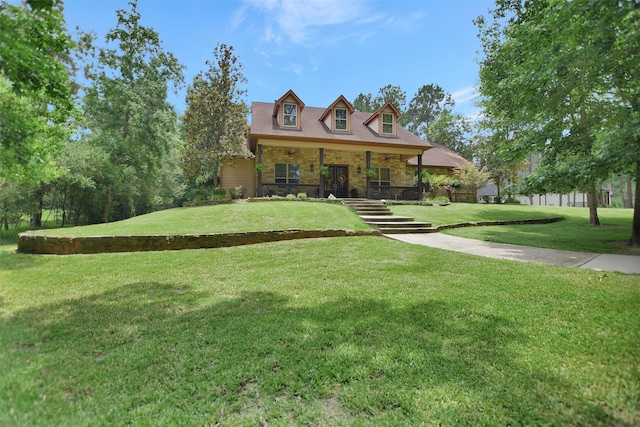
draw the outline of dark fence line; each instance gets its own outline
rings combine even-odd
[[[262,183],[262,193],[265,197],[274,196],[280,196],[285,197],[290,194],[297,195],[300,193],[305,193],[309,197],[319,197],[319,185],[315,184],[296,184],[274,183]]]

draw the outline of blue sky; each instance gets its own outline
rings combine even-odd
[[[213,58],[212,52],[218,42],[232,45],[244,68],[243,73],[247,79],[247,101],[273,102],[291,88],[309,106],[326,107],[341,95],[352,101],[360,93],[377,93],[378,89],[388,84],[400,86],[407,94],[407,101],[425,84],[436,83],[452,94],[456,102],[456,111],[464,115],[473,115],[476,110],[474,106],[475,86],[478,80],[477,52],[480,46],[472,20],[492,8],[493,2],[482,0],[246,0],[139,0],[138,9],[142,16],[142,24],[153,28],[159,33],[165,49],[171,51],[186,68],[185,79],[188,84],[198,72],[206,68],[205,61]],[[130,9],[126,0],[66,0],[64,4],[67,23],[70,29],[77,27],[97,32],[99,45],[104,45],[104,34],[117,23],[116,9]],[[184,88],[176,95],[169,99],[181,113],[185,109]]]

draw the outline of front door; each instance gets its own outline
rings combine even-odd
[[[325,187],[325,197],[331,194],[338,198],[348,198],[348,166],[343,166],[329,165],[329,173],[326,178]]]

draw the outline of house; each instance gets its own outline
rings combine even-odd
[[[250,151],[255,155],[253,159],[238,159],[233,166],[224,166],[221,173],[221,186],[228,188],[239,185],[247,187],[247,196],[268,196],[304,193],[310,197],[327,197],[331,194],[338,198],[357,197],[417,200],[423,186],[414,179],[423,167],[423,159],[433,149],[433,144],[425,141],[398,125],[399,112],[391,103],[387,103],[374,113],[356,111],[349,101],[342,95],[325,108],[309,107],[290,89],[274,103],[253,102],[251,108],[251,123],[248,144]],[[446,156],[438,152],[436,168],[447,168]],[[459,165],[449,157],[448,166],[451,170]]]
[[[575,189],[564,194],[554,193],[527,195],[517,193],[509,193],[510,182],[503,184],[500,190],[500,197],[498,197],[498,188],[494,183],[478,189],[478,197],[482,200],[488,203],[502,203],[507,197],[511,197],[524,205],[551,206],[584,207],[588,207],[588,196],[586,192]],[[531,174],[539,166],[540,160],[540,153],[529,153],[527,160],[527,166],[526,170],[519,171],[517,175],[521,178]],[[601,187],[598,192],[598,207],[605,207],[611,205],[611,199],[612,189],[610,184],[606,187]]]

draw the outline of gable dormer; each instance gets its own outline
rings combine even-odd
[[[304,107],[304,103],[300,99],[291,89],[281,97],[281,98],[275,101],[273,116],[276,119],[278,126],[287,129],[301,129],[301,114]]]
[[[347,133],[351,132],[351,115],[355,110],[351,103],[342,95],[335,101],[324,111],[319,120],[323,122],[330,130],[337,132],[343,132]]]
[[[363,124],[367,126],[375,132],[383,136],[397,136],[398,120],[400,114],[396,107],[391,102],[387,102],[370,116]]]

